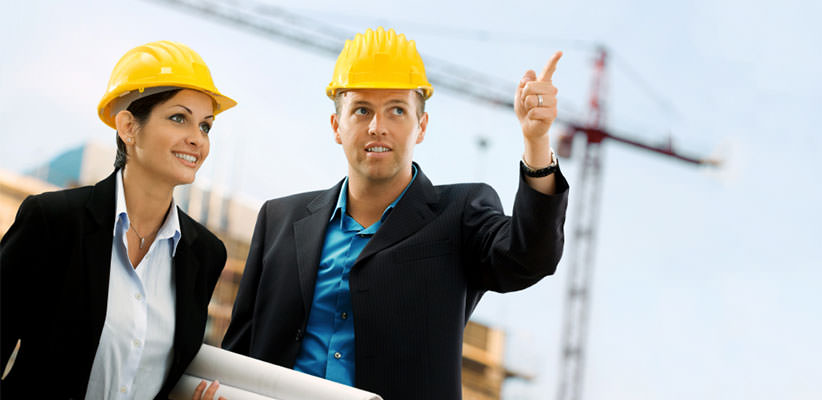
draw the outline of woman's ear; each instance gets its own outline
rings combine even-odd
[[[136,119],[130,111],[124,110],[117,113],[115,117],[115,124],[117,131],[117,133],[121,140],[128,145],[132,145],[134,142],[134,138],[136,134],[137,123]]]

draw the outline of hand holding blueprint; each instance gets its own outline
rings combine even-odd
[[[214,398],[221,396],[231,400],[383,400],[375,394],[255,359],[204,344],[170,395],[171,400],[188,400],[201,380],[211,381],[220,380],[220,386]]]

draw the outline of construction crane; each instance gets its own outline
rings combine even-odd
[[[593,269],[595,263],[594,254],[602,181],[602,144],[609,140],[695,165],[718,166],[717,161],[685,154],[676,150],[671,142],[661,145],[647,143],[604,126],[604,81],[607,53],[604,47],[600,47],[595,62],[587,120],[583,123],[562,117],[555,120],[565,128],[560,135],[557,151],[561,158],[569,158],[575,138],[581,136],[585,139],[579,179],[575,184],[573,225],[565,260],[569,264],[560,360],[560,372],[557,390],[557,400],[580,400],[584,381],[585,347],[590,316],[590,298]],[[336,58],[351,33],[275,6],[254,1],[241,1],[151,0],[197,12],[206,17],[244,29],[303,49],[317,52]],[[514,109],[510,86],[477,71],[446,61],[424,56],[428,78],[435,86],[449,90],[456,95],[480,101],[491,106]]]
[[[599,214],[602,182],[602,146],[606,139],[696,165],[718,166],[718,161],[686,155],[675,150],[671,141],[661,146],[649,144],[609,130],[603,127],[605,113],[604,96],[607,50],[601,46],[594,62],[592,85],[590,95],[588,120],[583,124],[575,123],[565,123],[565,131],[560,134],[557,152],[562,158],[570,158],[574,141],[577,136],[583,136],[585,140],[579,175],[575,187],[570,246],[567,250],[568,276],[566,286],[564,315],[557,395],[556,400],[580,400],[582,395],[590,305],[591,285],[595,263],[594,255]]]

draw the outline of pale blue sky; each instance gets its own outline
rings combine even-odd
[[[563,106],[582,115],[589,88],[593,43],[605,43],[614,55],[609,68],[608,121],[611,126],[650,140],[662,141],[668,132],[689,153],[722,155],[728,160],[723,171],[710,171],[613,144],[607,145],[585,392],[588,399],[817,399],[821,397],[822,278],[820,161],[822,143],[813,125],[822,99],[822,55],[819,44],[822,2],[694,1],[471,2],[464,5],[423,0],[412,2],[272,2],[354,33],[381,24],[407,34],[423,54],[467,66],[510,83],[511,91],[526,68],[540,69],[557,48],[566,51],[554,78]],[[324,94],[335,60],[152,2],[136,1],[21,1],[3,5],[0,23],[0,167],[21,172],[89,139],[113,144],[114,133],[97,119],[96,108],[114,63],[126,50],[148,41],[167,39],[185,42],[201,54],[211,68],[218,89],[239,101],[239,106],[220,116],[212,134],[212,153],[198,179],[214,182],[258,201],[299,191],[329,187],[345,174],[345,159],[332,139],[328,119],[333,106]],[[496,188],[508,210],[513,199],[522,140],[512,111],[489,108],[437,88],[429,104],[430,128],[415,157],[435,183],[485,180]],[[523,292],[485,297],[474,317],[504,328],[509,332],[508,365],[538,377],[531,385],[509,384],[505,394],[512,399],[552,399],[555,393],[566,261],[556,275]],[[562,160],[563,168],[573,188],[578,170],[577,160]],[[482,157],[474,143],[479,135],[490,137],[491,151]],[[652,98],[634,77],[638,76],[658,95]]]

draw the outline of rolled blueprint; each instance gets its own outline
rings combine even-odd
[[[218,399],[219,397],[223,397],[229,400],[283,400],[283,399],[266,396],[244,390],[231,386],[220,380],[220,386],[215,394],[214,399]],[[170,400],[190,400],[195,389],[204,378],[194,377],[188,374],[184,374],[169,396]],[[210,384],[212,379],[205,379]]]
[[[215,397],[222,396],[230,400],[383,400],[378,395],[345,385],[306,374],[204,344],[171,394],[170,399],[190,399],[194,389],[201,380],[211,381],[219,380],[220,386]]]

